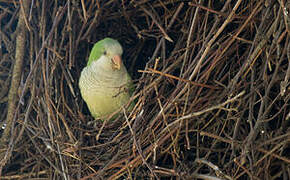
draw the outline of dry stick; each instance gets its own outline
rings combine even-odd
[[[269,38],[265,38],[267,39],[263,41],[257,46],[261,48],[258,48],[256,49],[257,50],[252,53],[254,54],[251,54],[250,59],[244,63],[244,64],[233,80],[232,85],[233,86],[229,89],[234,89],[236,83],[242,72],[244,72],[245,68],[249,66],[250,64],[254,64],[251,62],[254,61],[256,58],[257,60],[257,53],[258,55],[260,51],[261,53],[261,49],[264,45],[267,42],[265,41]],[[260,9],[261,9],[260,4],[262,4],[262,1],[260,1],[249,17],[243,25],[235,35],[236,38],[238,35],[249,21],[259,8]],[[222,55],[229,46],[233,43],[234,39],[232,39],[230,43],[229,43],[225,49],[221,54],[222,57]],[[252,77],[251,89],[253,89],[253,74]],[[253,101],[250,101],[250,111],[253,109],[251,108],[253,105],[251,102]],[[248,117],[251,118],[251,112]],[[275,29],[271,28],[269,28],[273,31]],[[249,119],[250,124],[251,122],[251,120]],[[263,24],[262,22],[261,26]],[[276,26],[271,26],[274,27]],[[254,96],[253,98],[255,99]],[[234,134],[236,134],[235,132]],[[251,126],[252,128],[252,125]],[[235,131],[236,133],[236,130]],[[234,137],[235,139],[235,136]]]
[[[284,0],[281,0],[277,2],[281,3],[280,4],[282,8],[285,26],[286,26],[286,30],[289,36],[290,32],[290,28],[289,13],[289,7],[287,12],[287,9],[284,4]]]
[[[223,180],[223,179],[216,177],[208,175],[194,173],[193,174],[187,177],[187,179],[196,179],[211,180]]]
[[[213,164],[213,163],[208,161],[204,159],[196,159],[195,162],[203,164],[205,164],[214,170],[216,175],[220,177],[225,178],[231,180],[232,180],[232,178],[222,172],[217,165]]]
[[[32,177],[43,176],[41,175],[45,176],[47,175],[49,170],[42,170],[40,171],[35,172],[23,173],[23,171],[20,175],[20,173],[16,175],[5,176],[1,176],[1,180],[5,180],[18,179],[28,179]]]
[[[50,99],[49,101],[52,106],[52,107],[61,120],[65,128],[66,132],[67,136],[68,134],[69,139],[72,143],[76,143],[77,140],[76,139],[74,135],[70,129],[68,123],[66,121],[65,116],[64,118],[63,114],[60,113],[55,105],[54,105],[52,100]],[[56,144],[58,144],[57,142]]]
[[[164,167],[154,166],[154,171],[157,173],[164,174],[168,176],[179,176],[178,171],[177,173],[175,169],[169,169]]]
[[[195,23],[196,22],[198,13],[200,8],[198,7],[197,7],[193,18],[191,23],[191,27],[190,28],[188,37],[186,43],[186,49],[183,62],[181,68],[180,73],[180,77],[184,78],[185,76],[185,74],[183,74],[183,70],[186,62],[187,62],[189,50],[190,45],[192,40],[192,36]],[[198,2],[201,3],[201,0]]]
[[[254,128],[252,128],[248,136],[247,137],[244,149],[243,150],[243,154],[247,154],[249,152],[250,146],[256,138],[259,132],[260,127],[262,126],[266,116],[270,110],[271,106],[272,108],[273,103],[272,102],[270,106],[266,105],[267,100],[269,96],[271,89],[276,81],[276,76],[278,73],[280,64],[281,64],[284,58],[284,56],[286,53],[287,48],[284,48],[284,50],[280,58],[280,59],[276,65],[276,67],[271,79],[270,83],[267,86],[267,88],[265,94],[261,99],[261,103],[259,111],[257,120],[255,124]],[[287,45],[289,39],[290,38],[287,38],[286,43]],[[278,97],[274,98],[277,99],[278,99]]]
[[[123,163],[127,161],[127,159],[129,159],[135,158],[129,162],[124,166],[123,164],[122,167],[119,171],[115,173],[107,179],[111,180],[116,179],[121,176],[121,175],[126,169],[130,167],[130,168],[135,167],[141,163],[142,161],[140,155],[134,158],[134,155],[130,155],[132,156],[126,158],[126,159],[120,160],[120,161],[116,163],[119,164]],[[142,152],[146,153],[144,154],[148,153],[148,154],[155,148],[165,142],[177,129],[174,130],[170,132],[172,133],[169,133],[165,134],[164,138],[160,138],[156,143],[152,145],[152,144]],[[114,167],[113,165],[111,168]],[[134,164],[135,163],[137,164]]]
[[[102,12],[102,9],[97,9],[94,16],[92,21],[86,31],[85,33],[84,31],[82,38],[80,39],[84,39],[89,36],[90,33],[92,29],[96,29],[98,25],[99,22],[97,21],[99,17]],[[81,37],[82,33],[81,33],[79,37]],[[79,41],[80,40],[76,41],[79,42]],[[86,24],[85,22],[84,24]]]
[[[144,89],[144,93],[145,92],[151,89],[155,84],[157,84],[161,81],[163,77],[161,76],[159,76],[159,77],[155,79],[155,82],[154,80],[151,84],[147,85]],[[178,59],[166,69],[165,68],[164,73],[166,73],[175,68],[177,64],[179,64],[182,59],[180,58]],[[155,123],[162,114],[160,113],[162,112],[159,112],[154,119],[150,124],[150,128],[152,128]],[[163,108],[164,108],[163,111],[165,112],[168,108],[168,103],[164,105]],[[141,94],[142,93],[138,93],[136,96]]]
[[[157,26],[160,30],[163,35],[163,37],[167,40],[171,42],[173,42],[173,41],[168,35],[165,30],[160,24],[151,12],[150,12],[145,8],[142,6],[139,7],[145,12],[145,13],[151,17],[153,21]]]
[[[187,115],[183,116],[182,117],[177,119],[171,123],[165,128],[164,128],[160,134],[165,132],[164,131],[168,128],[169,128],[173,126],[177,123],[185,119],[187,119],[198,116],[207,112],[212,111],[216,109],[221,109],[228,110],[232,111],[234,109],[228,109],[222,108],[226,105],[237,100],[237,99],[245,94],[245,91],[243,91],[234,97],[218,105],[214,106],[211,107],[200,111],[191,113]]]
[[[123,150],[121,149],[116,153],[118,154],[115,154],[109,162],[99,170],[96,173],[95,170],[88,165],[87,166],[93,171],[95,172],[91,174],[90,174],[87,176],[80,178],[80,180],[84,180],[91,179],[94,177],[99,178],[104,174],[106,169],[108,169],[108,167],[112,165],[114,161],[118,158],[120,153]],[[84,161],[83,163],[85,163]]]
[[[168,26],[166,27],[166,31],[168,31],[171,27],[175,21],[179,13],[184,5],[184,3],[182,2],[177,9],[170,21]],[[153,54],[151,59],[148,61],[151,62],[156,57],[159,50],[161,46],[162,42],[162,41],[166,38],[162,37],[157,46],[156,47],[156,48]]]
[[[174,146],[176,143],[176,139],[178,139],[179,132],[181,128],[182,124],[181,126],[181,123],[178,129],[178,132],[174,134],[176,135],[174,138],[174,135],[171,135],[172,144],[171,142],[170,145],[162,152],[161,153],[168,151],[173,145],[174,150],[174,152],[177,152],[176,147],[177,146]],[[160,98],[157,98],[158,103],[160,108],[160,111],[163,117],[163,124],[164,122],[165,126],[168,126],[168,123],[166,119],[167,119],[165,113],[163,112],[163,108]],[[159,93],[157,89],[157,87],[155,84],[154,88],[156,92],[156,96],[159,97]],[[168,133],[172,134],[174,133],[170,133],[170,129],[168,129]],[[154,154],[156,151],[156,147],[154,150]]]
[[[164,73],[160,71],[154,69],[148,68],[148,71],[144,70],[145,71],[141,70],[138,70],[138,72],[149,73],[153,73],[153,74],[155,73],[160,75],[163,76],[173,79],[184,82],[189,83],[193,85],[207,88],[214,89],[218,89],[217,87],[205,84],[203,84],[191,81],[186,79],[180,78],[170,74]]]
[[[122,149],[118,151],[118,154],[115,155],[112,160],[108,163],[101,169],[96,172],[85,177],[81,178],[81,180],[84,180],[89,179],[95,176],[99,177],[100,176],[103,174],[106,169],[110,169],[121,166],[124,167],[117,173],[118,175],[112,175],[115,176],[108,179],[116,179],[116,177],[114,177],[119,175],[124,171],[129,167],[133,167],[134,164],[133,164],[136,160],[138,163],[138,160],[143,159],[141,158],[145,159],[143,155],[143,157],[138,156],[127,164],[126,164],[125,168],[123,164],[126,163],[127,163],[128,159],[130,159],[134,158],[135,155],[131,155],[131,156],[121,160],[115,163],[113,162],[119,157],[119,153],[123,151],[122,150]],[[137,116],[133,125],[134,126],[129,129],[133,129],[137,126],[136,125],[140,119],[138,120],[138,118]],[[151,146],[145,150],[145,153],[148,153],[152,148],[152,146]],[[127,125],[129,123],[131,123],[127,121]],[[142,152],[141,150],[140,152]],[[128,117],[127,118],[128,120]],[[136,144],[135,145],[136,147]]]
[[[268,152],[267,151],[265,155],[258,160],[257,161],[254,165],[254,167],[260,164],[264,159],[272,154],[277,150],[284,145],[286,144],[284,143],[288,141],[282,141],[282,142],[278,144],[273,148],[269,151]]]
[[[13,134],[14,130],[14,126],[21,103],[23,100],[25,92],[32,77],[32,75],[40,58],[40,56],[44,50],[45,47],[47,43],[63,15],[65,9],[66,9],[67,5],[67,3],[60,11],[53,24],[51,30],[48,35],[37,55],[34,63],[31,69],[23,86],[23,88],[17,106],[16,105],[16,99],[18,87],[17,84],[19,84],[19,80],[16,79],[21,77],[19,73],[21,69],[19,66],[19,63],[23,64],[22,63],[22,62],[18,62],[19,60],[18,56],[22,57],[20,51],[19,47],[17,45],[16,54],[16,62],[14,68],[15,73],[13,73],[13,75],[11,87],[11,94],[9,95],[14,102],[9,109],[11,109],[8,115],[7,116],[7,124],[6,128],[3,133],[3,135],[1,139],[1,145],[5,145],[7,142],[10,134]],[[3,167],[10,156],[10,154],[14,148],[13,139],[11,138],[7,149],[4,157],[1,157],[4,154],[0,154],[1,160],[0,169],[0,175],[1,177],[1,172]],[[20,35],[22,36],[18,37],[20,42],[23,41],[23,37],[25,37],[25,35]],[[20,21],[17,23],[23,23],[20,17]],[[22,28],[24,29],[24,24],[21,24]],[[28,1],[24,1],[28,3],[30,2]],[[23,57],[21,60],[22,61]]]
[[[79,47],[78,46],[81,40],[85,39],[86,35],[87,37],[89,33],[92,28],[96,28],[97,24],[96,26],[95,23],[97,20],[97,19],[101,13],[102,11],[102,9],[98,9],[97,12],[96,12],[91,24],[89,26],[87,30],[86,28],[87,26],[86,25],[88,24],[84,23],[83,22],[81,29],[79,31],[78,35],[76,39],[75,47]]]
[[[262,160],[266,158],[268,156],[273,156],[286,162],[286,163],[288,162],[289,164],[290,160],[290,159],[284,158],[280,156],[276,157],[278,156],[274,154],[274,150],[275,151],[285,144],[285,142],[282,142],[278,144],[270,151],[266,151],[260,148],[258,148],[258,150],[263,152],[264,153],[266,154],[254,164],[253,167],[257,166],[258,164],[262,162]],[[246,173],[250,174],[249,173],[248,169],[244,168],[243,169],[244,171],[240,173],[240,174],[235,177],[237,179],[244,174]],[[240,166],[238,162],[237,161],[233,161],[236,163]]]
[[[235,179],[239,179],[239,177],[245,173],[247,173],[250,178],[251,176],[251,179],[255,179],[260,180],[250,172],[247,168],[242,165],[244,164],[241,164],[235,157],[234,161],[238,167],[239,167],[244,170],[243,173],[242,173],[238,175],[235,174],[235,178],[234,176]]]
[[[67,21],[68,21],[65,29],[64,27],[63,30],[66,29],[67,32],[68,30],[69,38],[68,36],[69,40],[69,52],[68,50],[69,57],[69,61],[68,68],[71,69],[71,67],[72,67],[74,63],[73,64],[75,57],[73,56],[73,52],[74,48],[72,44],[73,40],[72,25],[72,18],[73,14],[71,6],[71,3],[68,3],[67,14]],[[63,44],[63,38],[62,41],[61,45],[58,46],[60,47],[64,47],[62,46]],[[62,33],[64,34],[63,31]]]
[[[134,143],[137,148],[139,154],[143,162],[150,171],[154,176],[155,178],[159,179],[158,177],[152,169],[150,165],[148,164],[146,160],[143,152],[142,151],[139,143],[137,143],[135,130],[133,130],[126,114],[125,108],[123,108],[123,113],[125,117],[126,121],[132,135]]]
[[[216,11],[207,7],[206,7],[202,5],[201,5],[200,1],[199,4],[193,3],[194,2],[189,2],[188,5],[190,6],[194,6],[210,12],[214,14],[215,14],[226,17],[229,16],[227,14],[222,12]]]
[[[278,73],[280,65],[282,62],[287,49],[288,48],[284,47],[284,50],[281,56],[279,61],[276,65],[276,66],[273,76],[272,74],[272,78],[268,86],[267,87],[265,94],[262,99],[259,111],[257,120],[253,130],[252,128],[247,138],[244,152],[247,153],[251,144],[255,139],[258,134],[259,130],[263,123],[263,121],[269,109],[265,110],[266,107],[263,106],[265,106],[265,102],[267,99],[270,93],[270,91],[276,80],[276,76]],[[288,42],[289,38],[287,38],[286,43]]]
[[[260,144],[259,145],[257,148],[257,149],[268,146],[271,144],[275,144],[275,143],[284,139],[288,140],[290,143],[290,131],[287,132],[289,133],[281,134],[281,135],[277,137],[273,137],[272,139],[267,140]]]
[[[27,129],[27,124],[29,117],[29,115],[31,111],[33,104],[36,92],[35,92],[36,90],[34,89],[36,89],[34,85],[31,89],[31,97],[30,97],[28,105],[27,104],[27,109],[25,110],[25,114],[23,123],[21,123],[22,125],[21,130],[20,128],[18,135],[17,133],[17,138],[15,138],[15,143],[17,143],[21,138],[25,129],[26,127]]]
[[[270,37],[273,33],[276,26],[279,18],[276,18],[275,22],[273,23],[264,37],[253,52],[254,53],[249,54],[248,60],[244,63],[239,71],[236,75],[232,80],[231,85],[230,84],[229,88],[231,94],[233,92],[238,81],[238,80],[243,72],[251,65],[252,65],[253,61],[257,58],[257,56],[262,49],[268,41]],[[253,48],[255,43],[253,43],[252,49]],[[263,17],[267,17],[267,13],[266,15]],[[262,23],[260,27],[264,24]],[[257,38],[256,38],[254,42],[256,41]],[[266,20],[262,21],[262,22],[266,22],[264,21]]]
[[[286,157],[283,157],[279,155],[272,152],[272,149],[270,152],[264,149],[260,148],[257,149],[257,150],[264,153],[274,157],[283,161],[288,164],[290,164],[290,159]],[[285,144],[290,142],[288,141],[289,142],[285,142]]]
[[[38,144],[35,142],[35,138],[34,138],[31,136],[29,136],[29,137],[31,141],[34,146],[34,148],[38,151],[41,156],[42,157],[43,157],[50,166],[51,169],[52,167],[55,171],[56,172],[60,174],[66,174],[64,173],[68,174],[67,173],[62,171],[56,166],[54,164],[50,159],[49,156],[48,156],[45,154],[44,153],[40,148]],[[29,134],[28,130],[25,131]]]
[[[180,88],[176,88],[175,93],[172,94],[176,94],[173,99],[172,102],[173,102],[177,101],[175,100],[181,97],[188,88],[189,84],[187,84],[184,86],[185,87],[181,89],[181,86]],[[210,35],[214,30],[218,23],[218,21],[215,21],[215,23],[210,31],[209,35],[208,35],[207,39],[210,37]],[[199,58],[200,52],[201,54],[203,50],[206,45],[207,47],[208,41],[209,40],[206,40],[205,44],[203,45],[202,50],[200,50],[196,58],[196,60],[198,56]],[[223,9],[221,10],[224,11],[231,1],[229,0],[228,0],[225,5]],[[164,105],[164,111],[168,111],[166,110],[170,107],[167,105],[171,102],[169,102]],[[155,119],[154,121],[153,119],[153,122],[157,121],[158,117],[159,119],[160,113]],[[188,72],[190,70],[189,68]],[[193,80],[191,79],[190,79],[188,80]],[[153,123],[152,124],[153,126]]]
[[[64,161],[62,157],[63,155],[61,152],[61,150],[59,144],[60,143],[56,143],[57,149],[58,154],[60,163],[61,164],[62,174],[62,175],[64,178],[66,180],[70,179],[69,176],[68,172],[67,174],[66,171],[68,168],[65,168]]]
[[[29,31],[31,31],[27,18],[26,14],[28,14],[28,10],[30,2],[31,1],[26,2],[26,4],[22,4],[24,3],[22,1],[24,0],[20,0],[20,10],[22,14],[21,18],[23,19],[20,21],[24,20],[26,27],[25,29],[23,26],[25,32],[28,28]]]
[[[227,25],[227,24],[231,22],[232,18],[239,6],[242,1],[243,0],[238,0],[238,1],[235,5],[232,11],[229,15],[228,17],[222,25],[218,30],[213,37],[208,43],[206,48],[198,62],[192,74],[190,75],[189,80],[192,80],[195,75],[196,75],[200,68],[203,61],[211,48],[212,44],[214,43],[217,38],[222,32]]]
[[[189,130],[189,122],[190,121],[186,120],[185,125],[185,132],[186,146],[189,151],[190,149],[190,145]],[[186,94],[186,97],[183,111],[182,112],[182,116],[184,116],[186,112],[187,109],[186,108],[188,105],[190,92],[190,88],[188,86],[188,90]],[[197,150],[198,152],[198,149]]]
[[[184,5],[184,3],[181,3],[174,14],[166,30],[169,30],[175,21],[179,13]],[[148,61],[151,62],[156,57],[159,50],[161,46],[162,42],[164,39],[164,37],[162,37],[157,46],[153,54],[151,59]],[[152,87],[160,81],[161,81],[162,77],[160,76],[159,78],[146,87],[145,91],[146,91]],[[174,62],[176,63],[174,63],[163,72],[165,73],[174,68],[178,64],[181,59],[178,60]],[[135,95],[134,100],[137,96],[141,95],[141,93],[137,93],[139,94]],[[145,69],[148,69],[148,64],[147,62]],[[141,80],[142,79],[143,79],[145,74],[142,74]],[[139,83],[139,87],[141,84],[142,83]],[[154,124],[153,122],[152,125]]]
[[[207,44],[203,46],[206,46],[206,48],[202,56],[201,55],[201,59],[199,61],[201,66],[201,60],[205,57],[209,50],[211,46],[215,40],[218,36],[219,32],[220,34],[223,29],[224,29],[226,24],[229,23],[230,19],[230,16],[224,23],[222,26],[215,35],[209,42],[212,42],[210,43],[205,43]],[[173,101],[174,101],[180,97],[186,90],[187,89],[189,84],[186,84],[184,88],[180,90],[177,91],[178,94],[174,97]],[[242,1],[238,1],[235,6],[233,12],[232,10],[231,16],[233,16],[234,12],[237,8],[238,6],[241,2]],[[228,6],[231,1],[227,1],[225,6],[224,6],[223,10]],[[190,81],[194,77],[195,73],[192,73],[189,79]],[[213,27],[216,26],[218,21],[217,20]],[[215,29],[213,28],[212,28],[211,32],[212,31]],[[165,110],[167,109],[165,106]],[[209,35],[208,39],[210,37]],[[198,54],[197,58],[199,56]],[[157,116],[156,120],[158,118]],[[210,32],[209,34],[211,34]],[[200,52],[202,52],[201,50]]]
[[[45,87],[44,92],[45,95],[44,98],[47,111],[46,111],[48,119],[49,134],[50,140],[53,143],[51,144],[56,144],[59,160],[62,172],[61,174],[65,180],[68,179],[68,175],[65,170],[66,169],[64,165],[62,155],[60,152],[59,143],[54,143],[54,135],[52,134],[55,134],[55,127],[53,122],[56,122],[57,117],[56,119],[55,115],[56,115],[53,110],[54,108],[57,109],[52,101],[51,96],[50,87],[49,89],[49,84],[51,84],[49,79],[49,63],[50,51],[46,51],[46,59],[41,63],[42,67],[41,65],[42,70],[44,87]],[[42,24],[43,29],[42,36],[44,40],[45,38],[45,22],[44,25]],[[53,15],[55,15],[55,13],[57,17],[57,5],[55,4],[53,11]],[[49,38],[47,42],[47,44],[48,47],[51,43],[53,38]],[[41,11],[43,12],[43,17],[45,17],[45,11]],[[44,2],[43,5],[45,4]]]
[[[44,95],[42,101],[43,99],[43,106],[45,109],[45,113],[47,116],[48,133],[47,133],[49,138],[53,145],[54,141],[55,142],[53,134],[54,134],[55,130],[55,128],[53,122],[57,121],[56,120],[55,114],[53,112],[51,105],[51,95],[50,97],[51,88],[49,88],[48,81],[49,76],[48,73],[49,72],[48,68],[49,60],[48,61],[50,51],[45,51],[46,55],[46,59],[44,56],[45,56],[43,52],[41,59],[43,59],[42,60],[40,64],[41,69],[40,73],[42,73],[42,80],[44,87]],[[46,23],[45,23],[41,25],[42,30],[43,28],[42,35],[43,39],[45,39],[45,35]],[[53,38],[50,38],[47,43],[47,47],[48,46],[50,45]],[[43,17],[45,17],[45,10],[43,10]],[[45,2],[44,4],[43,2],[43,8],[44,6]]]
[[[219,141],[222,142],[230,144],[241,144],[240,142],[232,140],[233,139],[230,139],[219,136],[218,135],[203,131],[199,131],[201,132],[199,133],[201,136],[205,136],[210,137]]]
[[[289,82],[288,83],[290,76],[290,43],[288,43],[287,52],[288,66],[287,71],[285,76],[284,81],[281,82],[280,87],[280,95],[283,96],[285,95],[286,90],[287,86],[288,88]]]
[[[81,4],[83,12],[83,17],[84,15],[85,24],[87,21],[87,14],[85,5],[84,0],[81,0]]]
[[[255,6],[255,7],[252,12],[243,24],[236,33],[227,45],[220,54],[218,58],[221,58],[228,49],[237,38],[238,40],[238,36],[244,29],[253,18],[257,11],[263,8],[264,7],[260,5],[265,1],[263,1],[262,0],[256,5]]]
[[[25,51],[25,46],[27,34],[27,27],[25,24],[25,15],[30,5],[30,1],[28,0],[24,3],[20,3],[20,5],[24,10],[19,14],[19,18],[16,30],[18,34],[16,38],[15,61],[14,68],[13,66],[13,71],[11,83],[11,86],[9,90],[8,99],[8,109],[6,121],[6,127],[4,130],[2,137],[0,141],[0,148],[2,149],[6,149],[6,151],[1,152],[0,155],[1,162],[0,163],[0,175],[1,177],[2,169],[10,157],[12,150],[12,146],[13,148],[14,144],[11,144],[7,149],[7,145],[9,141],[10,138],[11,140],[14,133],[13,132],[13,128],[12,128],[15,122],[14,117],[17,112],[16,108],[16,104],[18,99],[17,95],[19,87],[21,77],[22,73],[22,68],[24,59]]]

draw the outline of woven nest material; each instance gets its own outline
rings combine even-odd
[[[290,4],[286,1],[244,1],[240,0],[214,1],[172,1],[120,1],[116,0],[104,1],[50,1],[26,0],[24,1],[0,1],[1,34],[0,65],[0,119],[2,128],[0,141],[1,179],[152,179],[286,179],[290,177],[289,143],[290,139],[289,127],[290,123],[289,105],[290,49],[289,37],[290,29]],[[122,44],[124,51],[123,57],[125,65],[132,77],[136,88],[132,98],[136,103],[134,110],[128,113],[126,106],[121,109],[121,115],[114,121],[94,121],[80,95],[78,81],[82,68],[86,66],[87,59],[93,44],[105,37],[112,37]]]

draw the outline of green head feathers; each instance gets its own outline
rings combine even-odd
[[[91,51],[87,65],[89,66],[93,61],[97,60],[103,55],[119,55],[121,56],[123,52],[123,50],[119,42],[118,41],[111,38],[105,38],[105,39],[98,41],[93,47]]]

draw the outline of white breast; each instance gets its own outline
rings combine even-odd
[[[124,91],[124,88],[128,87],[128,84],[131,83],[131,78],[128,76],[127,71],[123,64],[122,65],[120,70],[114,70],[111,68],[109,63],[103,63],[107,60],[104,56],[97,61],[92,62],[90,66],[85,67],[81,73],[79,84],[80,90],[83,98],[87,104],[89,108],[92,115],[96,117],[104,115],[99,112],[109,113],[114,112],[128,101],[130,97],[128,91]]]

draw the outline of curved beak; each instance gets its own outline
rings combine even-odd
[[[112,63],[114,63],[112,65],[114,69],[120,70],[122,62],[121,57],[119,55],[115,55],[112,59]]]

